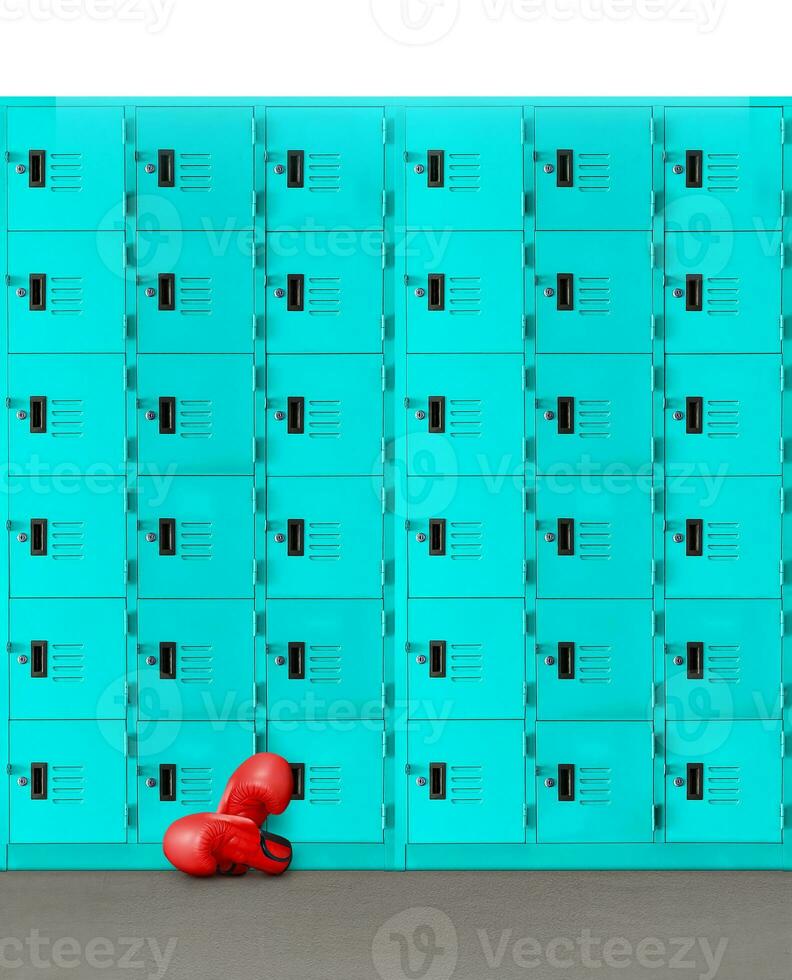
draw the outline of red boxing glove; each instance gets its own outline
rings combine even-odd
[[[210,876],[215,874],[240,875],[253,868],[270,875],[280,875],[290,866],[292,854],[291,844],[284,838],[260,831],[256,825],[244,817],[207,813],[197,813],[180,818],[169,827],[164,837],[163,848],[166,857],[177,869],[194,876]]]
[[[243,762],[231,776],[218,808],[218,813],[247,817],[260,828],[270,814],[281,814],[286,808],[293,793],[293,779],[290,765],[284,758],[272,753],[258,753]]]

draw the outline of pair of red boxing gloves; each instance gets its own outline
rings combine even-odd
[[[280,875],[290,866],[293,848],[288,840],[263,830],[262,826],[269,815],[283,813],[293,795],[293,780],[291,768],[285,759],[272,753],[258,753],[241,764],[230,778],[216,813],[198,813],[188,815],[175,821],[166,832],[163,843],[164,854],[176,868],[190,875],[205,877],[216,874],[243,875],[252,867],[269,875]]]

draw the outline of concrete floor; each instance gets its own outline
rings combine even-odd
[[[274,880],[251,874],[242,879],[192,880],[176,873],[10,873],[0,875],[0,976],[7,978],[135,978],[179,980],[419,980],[510,980],[514,978],[700,978],[724,980],[785,980],[792,977],[792,876],[779,873],[480,873],[301,873]]]

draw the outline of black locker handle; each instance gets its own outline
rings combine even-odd
[[[575,679],[575,643],[567,641],[558,642],[557,649],[558,679],[563,680]]]
[[[688,642],[686,647],[687,659],[687,678],[690,680],[700,680],[704,678],[704,642]]]
[[[158,161],[158,187],[171,188],[175,186],[175,153],[173,149],[159,149],[157,153]]]
[[[291,800],[304,800],[305,796],[305,763],[291,763],[290,767],[292,775],[293,785]]]
[[[28,184],[30,188],[41,188],[45,187],[46,179],[46,152],[43,150],[29,150],[28,157],[28,171],[29,177]]]
[[[304,434],[304,397],[301,396],[287,397],[287,434]]]
[[[176,774],[177,768],[175,764],[160,764],[159,769],[159,799],[163,802],[176,802],[176,784],[177,786]]]
[[[440,188],[444,186],[444,150],[429,150],[427,153],[427,186],[430,188]]]
[[[687,150],[685,154],[686,187],[691,188],[702,188],[703,184],[703,151],[699,150]]]
[[[31,519],[30,524],[30,552],[31,556],[46,556],[48,552],[47,549],[48,525],[47,519]]]
[[[428,429],[429,433],[441,433],[445,432],[445,396],[429,396],[428,401]]]
[[[686,795],[688,800],[701,801],[704,797],[704,788],[703,783],[704,771],[704,767],[703,763],[688,763],[686,769],[686,778],[687,791]]]
[[[430,763],[429,768],[429,800],[442,800],[446,799],[446,763]]]
[[[558,798],[559,802],[571,802],[575,800],[575,766],[572,764],[559,764],[557,776]]]
[[[304,311],[304,274],[287,274],[287,312],[300,312]]]
[[[289,150],[287,153],[287,188],[300,188],[304,187],[304,150]]]
[[[703,434],[703,398],[698,396],[686,397],[686,407],[685,411],[686,417],[686,434]]]
[[[429,556],[444,556],[446,553],[446,519],[429,519]]]
[[[158,275],[158,311],[175,311],[175,274],[171,273],[162,273]]]
[[[574,540],[574,529],[575,523],[573,518],[558,518],[557,523],[557,554],[560,556],[573,556],[575,553]]]
[[[158,403],[159,425],[159,434],[171,435],[176,433],[176,398],[172,396],[159,397]]]
[[[686,277],[686,311],[691,312],[699,312],[703,311],[703,276],[700,274],[688,274]]]
[[[446,677],[446,654],[447,644],[445,640],[431,640],[429,643],[429,678],[442,678]]]
[[[32,763],[30,772],[31,800],[46,800],[48,797],[48,763]]]
[[[46,678],[48,675],[48,641],[44,640],[33,640],[30,644],[30,674],[31,678]]]
[[[29,276],[29,310],[36,312],[46,311],[47,279],[46,274],[40,273],[31,273]]]
[[[573,149],[558,149],[556,152],[556,183],[558,188],[569,188],[573,186]]]
[[[441,311],[445,309],[445,274],[429,274],[428,279],[428,311]]]
[[[557,398],[557,430],[559,435],[574,434],[575,429],[574,422],[575,399],[572,397],[565,396]]]
[[[163,518],[159,520],[159,555],[164,556],[176,556],[176,520],[173,518]]]
[[[556,287],[557,311],[574,311],[574,275],[571,273],[558,273],[556,279]]]
[[[686,522],[686,556],[697,557],[703,556],[703,519],[688,519]]]
[[[159,678],[165,680],[177,680],[177,642],[169,641],[159,643]]]
[[[303,642],[288,642],[288,679],[304,680],[306,675],[306,644]]]
[[[304,556],[304,519],[289,519],[287,522],[287,556]]]
[[[29,400],[29,431],[34,434],[44,434],[47,430],[47,400],[46,396],[31,396]]]

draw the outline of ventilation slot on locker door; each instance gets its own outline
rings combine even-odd
[[[31,396],[29,400],[29,429],[32,434],[42,434],[47,432],[47,400],[45,396]]]
[[[688,763],[686,769],[687,783],[687,800],[702,801],[703,799],[704,786],[703,788],[704,766],[702,763]]]
[[[574,545],[574,519],[568,518],[559,518],[557,521],[557,554],[560,556],[573,556],[575,552]]]
[[[304,150],[289,150],[287,153],[287,188],[304,188]]]
[[[700,680],[704,678],[704,642],[688,642],[686,650],[687,652],[687,678],[690,680]]]
[[[444,556],[446,553],[446,523],[445,519],[430,519],[429,524],[429,556]]]
[[[305,800],[305,763],[300,763],[296,764],[292,763],[290,766],[293,783],[293,790],[291,800]]]
[[[46,154],[44,150],[30,150],[28,154],[28,186],[32,188],[43,188],[45,185],[46,173]]]
[[[434,640],[429,642],[429,678],[442,678],[446,677],[446,657],[447,643],[443,640]]]
[[[686,417],[686,434],[703,434],[703,397],[686,397],[686,407],[685,411]]]
[[[304,680],[306,675],[306,644],[303,642],[289,642],[288,647],[288,679]]]
[[[558,680],[569,680],[575,678],[575,642],[559,642],[557,648],[558,676]]]
[[[445,432],[445,396],[430,396],[428,400],[428,429],[429,433],[441,433]]]
[[[575,800],[575,766],[571,764],[559,764],[557,776],[558,796],[559,802],[571,802]]]
[[[288,397],[287,402],[287,434],[304,434],[304,397],[300,396],[298,397]]]
[[[159,767],[159,799],[163,802],[175,802],[177,794],[177,768],[175,764],[161,764]]]
[[[291,519],[287,521],[287,556],[304,556],[304,519]]]
[[[703,554],[703,519],[690,519],[686,521],[686,556],[701,557]]]
[[[557,311],[572,311],[574,307],[573,293],[574,277],[572,273],[558,273],[556,285]]]
[[[29,274],[29,307],[30,311],[46,311],[46,274]]]
[[[686,187],[691,188],[702,188],[703,182],[703,151],[699,150],[687,150],[685,156],[686,183]]]
[[[31,678],[46,678],[48,675],[48,641],[42,640],[33,640],[30,645],[30,661],[31,667],[30,674]]]
[[[446,797],[446,763],[430,763],[429,768],[429,796],[430,800],[444,800]]]
[[[47,799],[48,791],[48,764],[44,763],[32,763],[30,772],[31,800],[43,800]]]
[[[175,153],[173,149],[160,149],[157,154],[158,158],[158,186],[164,188],[173,188],[175,185]]]
[[[159,643],[159,660],[160,664],[159,675],[160,679],[167,680],[177,680],[177,643],[168,641]]]
[[[445,307],[445,274],[430,274],[428,277],[428,307],[429,311],[442,311]]]
[[[444,151],[440,150],[429,150],[427,153],[427,186],[430,188],[439,188],[444,186]]]

